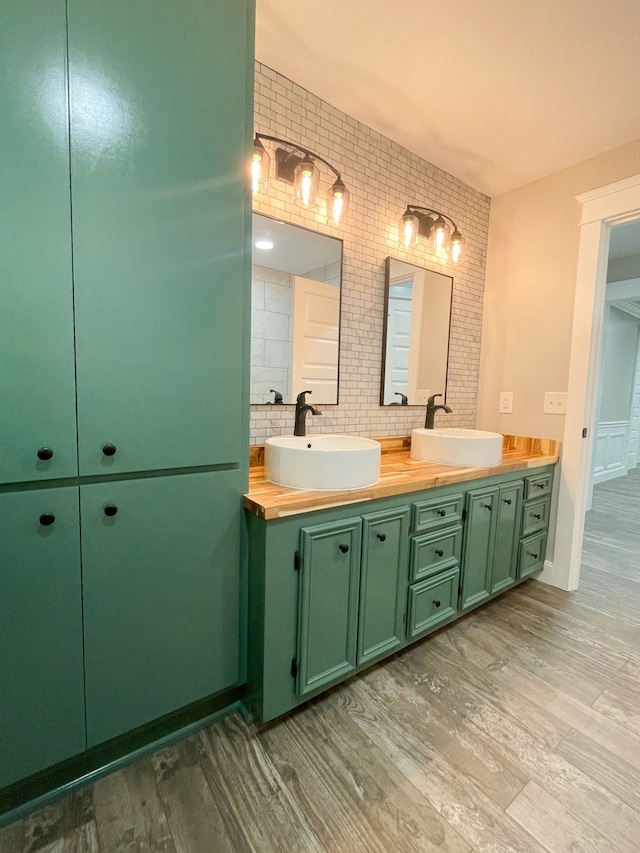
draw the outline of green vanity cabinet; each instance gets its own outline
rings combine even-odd
[[[0,788],[80,752],[85,749],[81,581],[80,564],[78,490],[71,487],[0,493],[0,527],[2,538],[2,558],[0,564]]]
[[[465,610],[478,605],[496,593],[509,587],[515,582],[517,567],[517,548],[520,531],[521,501],[524,485],[520,479],[506,484],[471,490],[466,495],[466,526],[460,601],[460,609]]]
[[[536,531],[525,537],[532,502],[549,499],[555,470],[550,464],[530,475],[514,471],[485,478],[336,507],[303,511],[268,520],[246,512],[249,540],[248,680],[245,703],[250,715],[265,722],[282,715],[329,687],[442,627],[542,568],[548,516],[543,516]],[[546,491],[542,496],[535,482],[544,482]],[[531,492],[531,502],[522,498]]]
[[[362,519],[355,518],[336,523],[318,525],[301,530],[299,624],[297,689],[301,696],[328,684],[352,671],[356,665],[356,648],[358,625],[358,596],[360,580],[360,558],[362,527]]]
[[[406,562],[409,507],[401,507],[397,510],[377,512],[332,523],[302,528],[300,532],[300,591],[298,623],[297,690],[300,695],[315,691],[346,675],[355,668],[392,651],[403,643],[404,606],[406,583]]]
[[[357,665],[362,665],[385,654],[389,654],[402,645],[404,637],[406,575],[408,539],[407,539],[410,511],[408,505],[363,515],[362,561],[360,589]]]
[[[244,347],[241,322],[246,304],[245,265],[251,262],[244,216],[249,204],[246,167],[252,132],[247,119],[253,69],[247,50],[252,5],[244,0],[156,4],[155,0],[68,0],[73,227],[80,474],[99,474],[233,463],[241,459],[246,449],[245,411],[239,402],[245,380]],[[101,449],[110,443],[118,452],[106,457]]]
[[[92,746],[237,683],[239,670],[239,589],[238,562],[242,479],[236,470],[88,484],[80,486],[81,500],[85,650],[88,746]]]
[[[65,0],[3,0],[0,27],[0,277],[2,292],[0,322],[0,483],[71,477],[77,475],[72,274],[67,100]]]

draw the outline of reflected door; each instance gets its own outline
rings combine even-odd
[[[410,338],[412,318],[412,288],[410,283],[391,287],[388,303],[388,325],[387,338],[388,344],[386,356],[385,375],[385,390],[384,405],[399,401],[395,393],[409,395],[409,370]]]
[[[304,390],[312,390],[314,405],[323,403],[332,404],[337,403],[340,298],[340,290],[337,286],[296,276],[294,283],[293,340],[292,371],[292,397]]]

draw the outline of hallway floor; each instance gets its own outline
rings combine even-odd
[[[587,521],[581,589],[572,595],[530,580],[434,636],[261,731],[248,728],[237,714],[0,831],[0,853],[115,853],[227,853],[273,853],[411,851],[526,851],[636,853],[640,848],[640,468],[626,477],[598,485]]]

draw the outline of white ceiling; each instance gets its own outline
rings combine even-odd
[[[352,116],[491,197],[640,137],[640,0],[400,0],[257,0],[257,59]]]

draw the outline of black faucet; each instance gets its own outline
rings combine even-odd
[[[297,395],[296,404],[295,415],[294,436],[306,436],[306,414],[310,411],[312,415],[322,415],[321,411],[306,403],[305,396],[312,393],[311,391],[304,391]]]
[[[397,402],[393,402],[388,405],[394,406],[398,406],[399,405],[404,406],[408,406],[408,397],[405,395],[399,392],[395,392],[395,396],[396,395],[401,397],[401,402],[399,403]]]
[[[430,429],[434,429],[434,420],[436,411],[441,410],[445,411],[447,413],[452,413],[452,410],[446,405],[436,405],[434,402],[436,397],[442,397],[442,394],[435,394],[428,398],[426,413],[425,428]]]
[[[282,393],[274,389],[270,389],[270,392],[275,394],[274,399],[272,402],[273,405],[283,405],[283,397]]]

